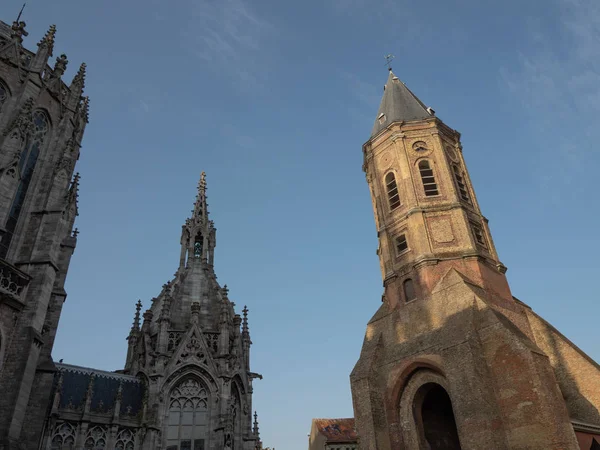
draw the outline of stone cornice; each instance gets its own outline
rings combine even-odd
[[[600,425],[595,424],[591,424],[572,419],[571,422],[575,431],[577,431],[596,434],[600,434]]]

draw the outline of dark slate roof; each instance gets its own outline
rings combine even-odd
[[[94,376],[93,393],[90,407],[91,411],[102,413],[108,413],[113,410],[119,386],[122,385],[122,396],[120,414],[134,416],[141,410],[145,386],[141,380],[133,376],[65,364],[57,363],[56,382],[62,374],[62,388],[59,409],[82,410],[86,400],[86,395],[92,374]]]
[[[390,71],[388,79],[384,88],[384,92],[371,134],[371,137],[375,136],[393,122],[402,121],[420,120],[432,117],[427,108],[408,88],[403,82]],[[381,121],[382,116],[386,119]]]
[[[320,434],[324,435],[327,442],[340,442],[349,443],[357,441],[357,434],[355,428],[355,422],[354,418],[342,418],[340,419],[313,419],[313,421]]]

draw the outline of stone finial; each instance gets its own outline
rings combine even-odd
[[[225,284],[221,290],[222,294],[224,298],[228,299],[228,294],[229,290],[226,284]]]
[[[170,313],[171,297],[167,294],[163,299],[163,303],[161,309],[160,316],[160,320],[165,321],[169,321],[170,319]]]
[[[56,25],[52,24],[49,28],[49,29],[44,36],[38,43],[38,47],[46,47],[50,49],[49,55],[50,54],[52,53],[55,37],[56,29]]]
[[[80,67],[77,73],[74,77],[71,84],[71,88],[77,88],[81,93],[83,90],[85,85],[86,67],[87,67],[85,62],[83,62],[80,66]]]
[[[70,187],[67,195],[68,203],[69,205],[74,204],[77,206],[78,194],[80,178],[80,174],[77,172],[74,176]]]
[[[194,208],[192,212],[194,221],[199,222],[200,220],[208,215],[206,199],[206,191],[207,187],[206,178],[206,173],[202,171],[198,186],[198,190],[195,203]]]
[[[259,438],[259,432],[258,417],[257,413],[255,410],[254,414],[253,433],[256,437],[257,438]]]
[[[248,335],[249,333],[248,320],[248,310],[246,305],[245,304],[243,311],[242,327],[242,331],[244,335]]]
[[[72,237],[77,239],[79,232],[78,228],[75,228],[72,233]]]
[[[139,331],[140,329],[140,312],[142,307],[142,303],[140,299],[136,304],[136,311],[134,317],[134,322],[133,322],[131,330],[134,331]]]
[[[66,70],[68,64],[68,60],[66,55],[65,54],[61,54],[60,56],[56,58],[55,66],[54,67],[52,76],[55,78],[59,78],[63,75]]]
[[[201,176],[198,187],[198,191],[204,193],[206,190],[207,185],[206,182],[206,174],[203,170],[203,172],[201,172]]]
[[[146,325],[150,323],[153,317],[153,312],[149,309],[147,309],[143,314],[143,326]]]
[[[89,96],[85,96],[82,100],[82,105],[80,111],[81,116],[83,120],[86,124],[89,123],[89,113],[90,101]]]

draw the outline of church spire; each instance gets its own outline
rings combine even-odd
[[[213,221],[208,219],[209,211],[208,213],[206,173],[202,172],[198,185],[196,198],[191,218],[187,219],[182,229],[180,267],[182,268],[191,262],[212,265],[214,256],[213,255],[214,248],[216,244],[216,231]]]
[[[374,125],[372,130],[371,137],[376,135],[391,124],[395,122],[422,120],[432,117],[434,113],[432,109],[425,106],[408,88],[390,69],[388,79],[384,87],[384,92]]]
[[[193,217],[199,219],[206,219],[208,215],[207,206],[206,189],[207,191],[206,174],[203,170],[201,175],[197,190],[198,190],[193,212]]]
[[[136,304],[136,311],[134,317],[134,319],[131,330],[132,332],[139,331],[140,329],[140,313],[142,306],[141,300],[137,300],[139,301]]]
[[[432,290],[436,279],[451,267],[464,271],[467,264],[471,273],[479,273],[483,282],[493,284],[495,289],[510,298],[510,291],[503,275],[506,269],[499,260],[486,219],[481,213],[462,153],[459,133],[447,126],[428,108],[390,71],[372,135],[363,147],[365,172],[370,188],[375,214],[379,244],[378,253],[386,292],[385,297],[394,303],[402,299],[407,303],[419,298],[425,298]]]

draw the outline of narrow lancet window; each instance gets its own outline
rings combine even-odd
[[[406,279],[403,284],[403,287],[405,302],[408,302],[413,300],[416,299],[416,294],[413,281],[412,279]]]
[[[198,234],[194,243],[194,258],[198,259],[202,258],[203,248],[203,238],[202,234]]]
[[[423,185],[425,196],[435,196],[439,194],[438,188],[435,179],[433,171],[428,160],[421,160],[418,165]]]
[[[393,210],[400,206],[401,204],[397,185],[394,174],[391,172],[386,175],[385,180],[386,188],[388,199],[390,209]]]
[[[21,177],[9,213],[8,219],[5,226],[5,232],[0,241],[0,257],[6,257],[11,242],[13,238],[30,183],[32,179],[37,160],[49,130],[49,122],[45,113],[39,110],[35,110],[32,115],[33,127],[33,131],[27,138],[24,149],[21,154],[18,166]]]
[[[465,182],[462,172],[457,164],[452,164],[453,171],[460,198],[464,201],[470,203],[470,200]]]

